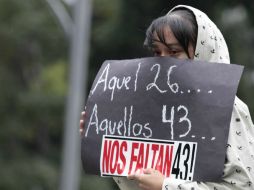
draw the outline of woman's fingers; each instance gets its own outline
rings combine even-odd
[[[152,168],[146,168],[148,169],[144,169],[143,172],[145,174],[151,174],[157,170],[150,169]]]
[[[145,190],[161,190],[164,179],[165,178],[163,174],[157,170],[149,168],[148,169],[144,169],[143,168],[142,173],[136,172],[135,173],[128,176],[128,179],[136,180],[139,185],[140,189]]]
[[[84,120],[80,120],[80,133],[82,134],[84,130]]]
[[[135,180],[136,178],[135,174],[130,174],[132,175],[128,175],[127,178],[127,179],[131,180]]]
[[[86,112],[84,111],[82,111],[81,114],[81,120],[84,120],[86,116]]]
[[[139,169],[134,173],[129,175],[126,177],[130,180],[140,180],[141,174],[143,174],[143,169]]]
[[[84,125],[86,117],[86,112],[84,111],[81,112],[80,126],[80,134],[82,134],[84,130]]]
[[[142,183],[138,183],[139,188],[143,190],[149,190],[150,188],[150,187]]]

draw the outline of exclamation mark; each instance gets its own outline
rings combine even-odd
[[[194,155],[195,157],[194,153],[195,155],[196,144],[193,144],[192,156],[191,159],[190,172],[189,174],[192,176],[189,176],[189,180],[192,180],[193,174],[193,169]]]

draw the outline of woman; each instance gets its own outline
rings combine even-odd
[[[254,189],[254,128],[247,106],[241,100],[236,97],[231,120],[227,150],[227,156],[224,168],[224,174],[222,178],[222,182],[216,183],[209,182],[185,181],[166,178],[158,171],[153,169],[146,169],[141,172],[128,176],[128,179],[121,177],[114,178],[121,190],[132,190],[136,189],[151,190],[174,190],[178,189],[189,190],[203,190],[207,189],[218,190]],[[212,21],[202,12],[192,7],[181,5],[173,8],[166,16],[159,18],[152,22],[146,33],[146,39],[144,45],[148,47],[153,52],[155,56],[170,56],[181,59],[191,59],[230,64],[230,61],[227,46],[221,33]],[[82,130],[84,120],[79,121]]]

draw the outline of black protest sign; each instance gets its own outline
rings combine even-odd
[[[211,181],[216,181],[220,180],[223,170],[230,122],[235,95],[243,68],[242,66],[180,60],[164,57],[159,58],[155,57],[119,61],[113,60],[104,62],[94,82],[89,95],[86,107],[86,116],[85,130],[82,136],[82,161],[84,169],[87,173],[96,174],[103,176],[126,176],[143,168],[154,168],[160,171],[167,177],[186,180]]]

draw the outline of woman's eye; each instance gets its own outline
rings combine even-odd
[[[176,50],[171,50],[169,51],[170,55],[174,55],[178,53],[178,51]]]
[[[158,51],[153,51],[153,55],[156,56],[160,56],[160,52]]]

